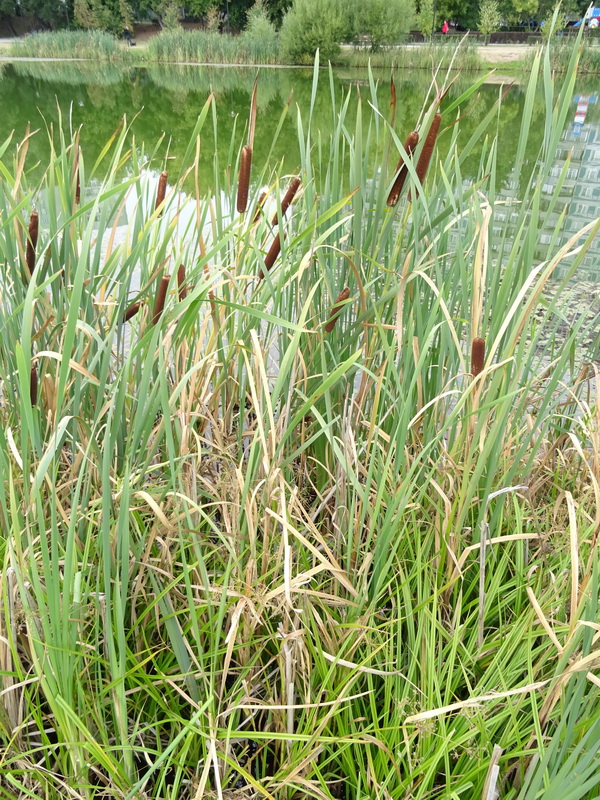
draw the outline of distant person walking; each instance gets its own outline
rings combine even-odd
[[[133,46],[132,45],[132,36],[130,28],[127,26],[125,26],[123,34],[123,36],[129,47]]]
[[[449,25],[447,21],[445,19],[441,30],[441,31],[444,35],[448,33],[449,29]]]

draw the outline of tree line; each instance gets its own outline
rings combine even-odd
[[[485,0],[415,0],[366,0],[260,0],[272,23],[279,27],[288,11],[298,16],[297,31],[304,36],[318,35],[317,24],[326,29],[326,33],[341,40],[362,31],[378,44],[383,44],[416,26],[427,33],[444,19],[453,20],[462,29],[477,30],[490,3]],[[211,16],[227,23],[227,29],[242,30],[255,0],[183,0],[143,0],[0,0],[0,19],[10,27],[15,18],[29,16],[38,27],[49,29],[72,27],[106,30],[117,33],[136,20],[153,19],[164,27],[170,27],[178,23],[182,13],[189,18],[204,19]],[[513,26],[549,18],[557,0],[492,0],[498,24]],[[582,16],[587,8],[588,0],[563,0],[562,13]],[[309,31],[301,31],[301,24],[309,25]]]

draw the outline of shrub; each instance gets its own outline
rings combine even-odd
[[[433,5],[433,0],[421,0],[417,17],[417,24],[420,31],[427,37],[431,36],[434,22]]]
[[[402,36],[410,30],[415,18],[415,9],[413,0],[371,0],[367,3],[362,0],[354,0],[354,8],[353,21],[355,35],[367,37],[372,49],[377,50],[383,45],[398,43]]]
[[[290,63],[307,64],[313,61],[316,51],[319,50],[322,58],[326,61],[334,58],[340,53],[340,43],[351,34],[351,21],[346,7],[341,0],[294,0],[294,4],[284,18],[281,31],[281,52],[283,60]]]
[[[543,39],[547,41],[552,37],[554,37],[562,33],[567,24],[567,16],[561,9],[559,3],[550,15],[542,22],[540,30]]]
[[[248,21],[246,29],[240,37],[240,43],[247,56],[247,60],[253,63],[275,63],[278,57],[279,45],[279,36],[273,24],[270,20],[263,0],[258,0],[248,13]]]

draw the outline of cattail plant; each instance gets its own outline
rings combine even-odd
[[[252,149],[249,145],[245,145],[242,149],[240,163],[238,187],[237,200],[237,209],[238,213],[244,213],[247,207],[252,157]]]
[[[427,172],[441,124],[441,114],[436,112],[426,137],[416,168],[416,173],[420,183],[423,185]],[[411,201],[411,196],[409,193],[409,201]]]
[[[78,205],[80,204],[80,197],[81,193],[80,178],[79,162],[80,158],[80,147],[76,144],[75,156],[74,160],[73,171],[75,179],[75,204]]]
[[[136,302],[129,306],[126,310],[123,316],[123,322],[127,322],[133,318],[137,314],[141,307],[141,302]]]
[[[33,211],[30,217],[26,253],[26,262],[29,273],[33,274],[36,258],[36,252],[39,229],[39,217],[37,212]]]
[[[408,174],[408,168],[403,156],[401,156],[396,169],[397,175],[388,197],[387,202],[388,206],[393,207],[396,205],[400,196]],[[412,131],[408,136],[405,142],[404,146],[407,156],[410,156],[418,144],[419,138],[417,131]]]
[[[485,359],[485,339],[478,337],[473,339],[471,349],[471,373],[474,379],[482,372]]]
[[[350,295],[350,291],[348,287],[345,287],[339,294],[331,311],[328,322],[324,325],[325,332],[331,333],[333,330],[338,317],[345,303],[348,299]]]
[[[183,301],[187,294],[187,290],[185,286],[186,275],[185,274],[185,267],[182,263],[178,269],[177,275],[178,293],[179,301]]]
[[[289,187],[281,202],[281,218],[283,219],[289,207],[292,203],[301,184],[301,179],[298,177],[294,177],[291,182]],[[277,222],[277,211],[273,217],[271,223],[274,226]]]
[[[170,280],[170,276],[164,276],[161,280],[157,291],[151,324],[156,325],[160,318],[164,309],[168,288]]]
[[[252,224],[256,224],[258,221],[264,204],[267,196],[267,191],[262,191],[259,196],[257,204],[255,213]]]
[[[31,406],[33,407],[37,404],[38,394],[38,376],[36,367],[33,364],[30,369],[30,398]]]
[[[264,261],[264,269],[261,269],[259,277],[260,279],[264,278],[265,270],[270,271],[274,264],[281,250],[281,235],[278,233],[275,237],[267,254]]]
[[[155,211],[161,207],[164,202],[166,194],[168,174],[166,171],[163,171],[159,177],[155,206]],[[160,216],[162,213],[162,208],[158,215]]]

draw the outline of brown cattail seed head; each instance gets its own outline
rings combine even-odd
[[[123,318],[123,322],[127,322],[131,319],[137,314],[141,307],[141,302],[137,302],[129,306],[125,312]]]
[[[170,276],[164,276],[161,280],[158,288],[153,312],[152,323],[153,325],[157,324],[163,312],[170,280]]]
[[[165,199],[167,186],[168,173],[164,170],[159,177],[156,200],[155,205],[155,211],[161,206]],[[162,209],[160,213],[162,215]]]
[[[259,219],[261,211],[267,196],[267,191],[262,191],[259,196],[253,221],[253,225],[256,224]]]
[[[477,337],[479,338],[473,338],[471,350],[471,373],[474,379],[480,374],[483,368],[485,359],[485,339]]]
[[[280,252],[281,248],[281,235],[278,233],[274,239],[272,244],[265,258],[264,263],[265,268],[268,272],[272,268]],[[260,276],[261,280],[264,276],[264,270],[261,270]]]
[[[38,394],[38,377],[36,367],[32,364],[30,371],[30,400],[32,407],[37,404]]]
[[[80,203],[80,196],[81,192],[80,179],[79,163],[80,155],[80,150],[78,146],[75,155],[74,165],[75,181],[75,202],[78,206]]]
[[[185,267],[182,263],[178,269],[177,275],[178,293],[179,301],[184,300],[187,294],[185,283],[186,276],[185,275]]]
[[[246,144],[242,149],[240,163],[237,200],[237,209],[238,213],[244,213],[247,207],[252,157],[252,148]]]
[[[437,111],[428,132],[427,136],[416,167],[416,174],[422,186],[424,182],[427,172],[441,124],[441,114]]]
[[[26,263],[30,274],[33,274],[36,258],[36,251],[39,229],[39,217],[37,212],[33,211],[30,217],[26,253]]]
[[[391,207],[396,205],[400,196],[408,174],[408,167],[402,156],[398,163],[396,170],[398,173],[388,197],[387,201],[387,205]],[[408,136],[403,147],[409,157],[412,153],[419,142],[419,136],[416,131],[412,131]]]
[[[282,220],[285,215],[289,207],[293,201],[298,190],[301,184],[301,181],[299,177],[294,177],[291,182],[285,195],[282,200],[281,207],[281,214]],[[271,224],[274,225],[277,223],[277,213],[274,214]]]
[[[333,307],[329,317],[329,320],[324,327],[326,332],[329,333],[333,330],[340,312],[344,304],[348,299],[350,295],[350,291],[348,287],[345,287],[339,294]]]

